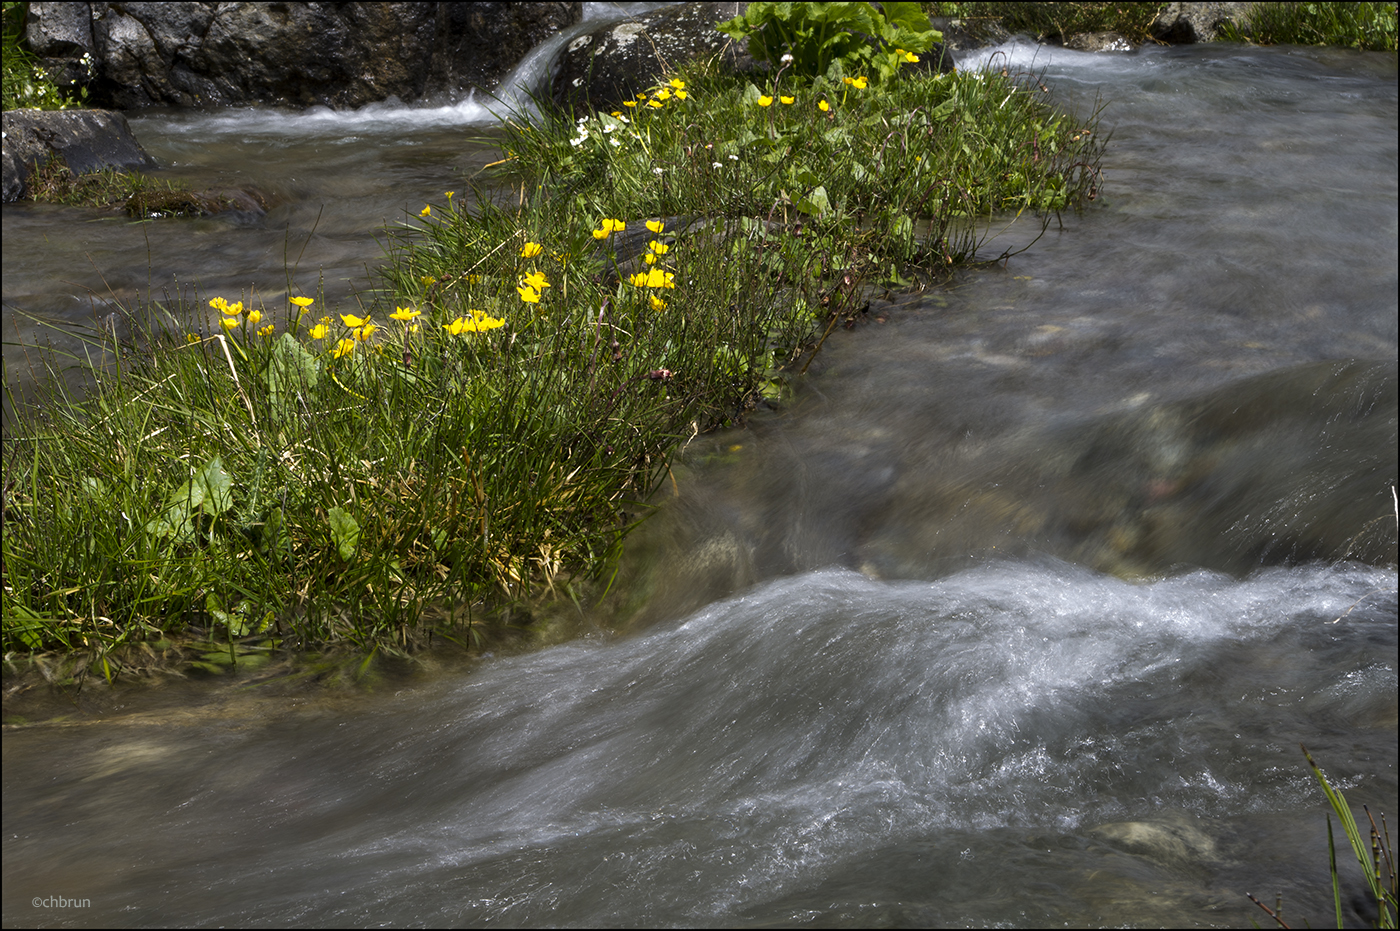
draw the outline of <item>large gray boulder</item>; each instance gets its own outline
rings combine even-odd
[[[35,167],[52,157],[61,157],[71,171],[77,174],[109,167],[122,169],[153,168],[156,164],[132,136],[126,119],[121,113],[104,110],[71,110],[59,111],[13,110],[3,112],[3,202],[10,203],[25,197],[28,178]]]
[[[659,84],[679,65],[692,59],[718,57],[723,65],[741,73],[766,71],[767,63],[757,63],[747,52],[746,43],[737,43],[716,29],[717,24],[743,14],[749,5],[745,2],[689,2],[645,13],[621,22],[608,22],[573,37],[561,53],[552,81],[551,94],[555,103],[577,112],[612,109]],[[953,71],[953,57],[940,45],[921,55],[920,69]]]
[[[1187,44],[1213,41],[1219,37],[1220,27],[1227,22],[1242,26],[1253,3],[1245,2],[1174,2],[1167,5],[1157,17],[1151,28],[1153,36],[1160,41],[1176,44]]]
[[[691,2],[651,11],[621,22],[608,22],[574,37],[561,52],[552,81],[551,96],[562,107],[579,111],[613,109],[626,99],[657,86],[674,67],[693,58],[719,56],[731,67],[741,71],[752,70],[755,64],[744,48],[717,30],[715,25],[744,13],[747,2]]]
[[[395,96],[403,100],[460,95],[473,85],[491,91],[532,47],[582,16],[580,2],[457,3],[421,2],[241,2],[123,3],[30,3],[27,37],[33,49],[52,70],[67,75],[88,55],[92,101],[122,108],[156,105],[256,105],[356,107]]]

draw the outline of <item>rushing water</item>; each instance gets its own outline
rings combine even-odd
[[[636,631],[507,658],[390,697],[242,699],[197,712],[133,694],[114,721],[7,731],[4,744],[5,924],[1005,925],[1244,925],[1258,914],[1243,895],[1282,896],[1293,922],[1330,920],[1323,800],[1296,747],[1304,742],[1355,803],[1397,812],[1397,596],[1389,486],[1395,476],[1397,94],[1395,56],[1221,47],[1148,50],[1125,56],[1022,49],[983,60],[1044,70],[1057,95],[1084,109],[1102,94],[1113,135],[1103,202],[1000,267],[966,272],[944,290],[872,304],[870,324],[828,342],[794,404],[745,431],[693,440],[627,571]],[[283,209],[306,218],[323,191],[365,220],[389,203],[415,207],[485,152],[453,148],[451,130],[337,131],[289,124],[266,154],[294,145],[317,194],[286,181]],[[253,153],[267,116],[143,118],[146,145],[269,184]],[[1343,863],[1349,922],[1361,922],[1356,874]],[[280,233],[266,225],[242,241],[280,255]],[[317,164],[374,136],[379,154]],[[1294,559],[1349,551],[1382,565]]]

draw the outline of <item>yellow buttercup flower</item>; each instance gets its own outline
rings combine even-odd
[[[260,311],[256,310],[250,310],[247,315],[248,322],[256,326],[260,322],[262,315]]]
[[[649,243],[649,247],[652,252],[658,255],[662,255],[667,254],[670,250],[670,246],[657,240],[654,240]]]
[[[314,303],[314,299],[307,297],[293,297],[289,299],[291,303],[296,305],[303,310]]]
[[[677,90],[675,94],[676,98],[680,100],[684,100],[688,99],[688,93],[684,90]]]
[[[637,106],[637,102],[634,100],[626,100],[628,101],[623,101],[623,105],[627,107],[634,108]]]
[[[670,91],[662,87],[655,95],[655,99],[658,100],[664,101],[668,99],[672,96]]]
[[[770,106],[774,99],[770,96],[762,95],[757,98],[757,104],[761,107],[766,107]]]
[[[270,323],[257,331],[259,336],[270,336],[275,330],[275,324]]]
[[[363,318],[345,314],[340,315],[342,321],[347,328],[357,328],[362,326],[369,322],[369,317]]]
[[[540,255],[543,251],[543,246],[535,242],[526,242],[523,246],[520,252],[521,257],[530,258]]]
[[[792,105],[795,101],[795,97],[789,96],[780,96],[779,99],[782,104],[787,105]]]
[[[647,102],[647,106],[653,108],[661,108],[665,105],[658,100],[654,99]]]
[[[465,333],[484,332],[503,326],[505,320],[489,316],[481,311],[472,309],[470,318],[460,317],[448,324],[444,325],[449,334],[455,336]]]
[[[674,274],[657,268],[653,268],[648,271],[629,276],[629,282],[635,286],[655,288],[674,288]]]
[[[355,341],[351,339],[341,339],[337,345],[331,351],[332,358],[339,358],[353,351],[355,347]]]
[[[664,221],[658,220],[653,221],[647,221],[645,225],[648,230],[656,234],[662,233],[664,229]]]
[[[453,191],[446,191],[445,194],[450,206],[452,198],[456,193]]]
[[[396,307],[395,313],[390,314],[390,318],[406,322],[415,318],[422,314],[421,310],[400,307]]]
[[[426,205],[421,212],[420,210],[420,216],[426,217],[430,216],[431,210],[430,205]]]
[[[649,265],[653,264],[657,261],[657,257],[655,255],[648,253],[643,256],[644,263]]]
[[[896,54],[900,56],[908,63],[916,63],[920,60],[918,55],[900,48],[895,49]]]
[[[367,322],[363,326],[355,328],[353,332],[354,338],[358,341],[362,341],[366,340],[378,329],[377,325],[371,322]]]
[[[818,106],[819,110],[823,112],[828,112],[830,108],[828,102],[824,99],[819,101]]]
[[[313,339],[320,340],[325,338],[329,333],[329,327],[324,323],[318,323],[309,330],[309,334]]]
[[[672,79],[668,84],[672,89],[681,90],[685,88],[685,82],[679,79]]]
[[[654,295],[649,295],[649,301],[651,308],[655,311],[660,311],[666,309],[667,304],[658,297]]]
[[[517,287],[518,293],[522,301],[529,303],[539,303],[541,296],[540,292],[536,289],[532,287],[522,285]]]
[[[238,319],[235,317],[223,317],[220,322],[222,327],[227,331],[230,331],[238,326]]]
[[[542,291],[543,288],[551,286],[543,273],[536,271],[523,276],[523,282],[528,286],[538,291]]]

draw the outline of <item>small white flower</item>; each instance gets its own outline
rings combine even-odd
[[[653,168],[653,173],[658,176],[663,173],[663,169],[659,167],[655,167],[657,168]]]
[[[585,133],[576,138],[570,140],[572,147],[579,147],[590,137]]]
[[[612,138],[608,140],[610,144],[614,147],[619,147],[621,143],[619,139],[615,138]]]
[[[740,158],[735,154],[731,154],[727,156],[730,160],[734,160],[736,161]]]
[[[723,163],[716,162],[712,163],[712,168],[719,169],[723,167],[722,164]]]
[[[794,59],[791,54],[784,54],[781,58],[781,62],[785,64],[792,63]]]

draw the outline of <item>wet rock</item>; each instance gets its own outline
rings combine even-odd
[[[1011,38],[1011,34],[996,21],[990,18],[985,19],[938,17],[932,17],[931,21],[934,27],[943,33],[943,43],[946,50],[950,53],[1004,43]]]
[[[758,68],[746,49],[715,29],[717,24],[742,14],[749,4],[741,2],[695,2],[651,11],[621,22],[609,22],[577,36],[567,44],[558,61],[551,91],[555,103],[578,110],[609,110],[664,81],[664,76],[679,63],[701,56],[721,55],[724,62],[741,73]]]
[[[457,95],[472,85],[493,89],[531,47],[581,17],[581,4],[560,2],[488,3],[284,3],[266,2],[114,3],[31,3],[27,36],[40,55],[52,63],[79,61],[90,54],[94,75],[90,87],[94,100],[124,108],[152,105],[269,105],[354,107],[395,96],[409,101],[433,94]]]
[[[1242,27],[1252,3],[1242,2],[1178,2],[1168,4],[1157,17],[1151,27],[1152,36],[1160,41],[1176,44],[1185,44],[1214,41],[1218,37],[1220,26],[1228,22]]]
[[[1065,42],[1065,47],[1079,51],[1094,52],[1125,52],[1132,51],[1134,47],[1125,37],[1115,31],[1102,31],[1104,32],[1083,33],[1070,36]]]
[[[131,196],[123,207],[127,215],[134,218],[155,218],[177,216],[206,216],[220,213],[231,212],[253,217],[265,215],[268,205],[266,197],[254,189],[233,188],[201,191],[142,191]]]
[[[60,157],[75,174],[110,168],[126,169],[155,167],[155,163],[132,136],[126,118],[120,113],[103,110],[77,110],[55,111],[18,110],[3,112],[3,200],[8,203],[24,198],[29,176],[36,166],[53,157]]]
[[[767,63],[754,62],[744,43],[737,43],[716,29],[717,24],[743,14],[749,5],[743,2],[692,2],[648,12],[622,22],[610,22],[574,37],[562,51],[550,90],[556,103],[576,111],[613,110],[625,100],[661,84],[676,66],[693,58],[719,56],[721,62],[739,73],[767,72]],[[945,72],[954,70],[953,56],[942,46],[920,54],[919,69]]]

